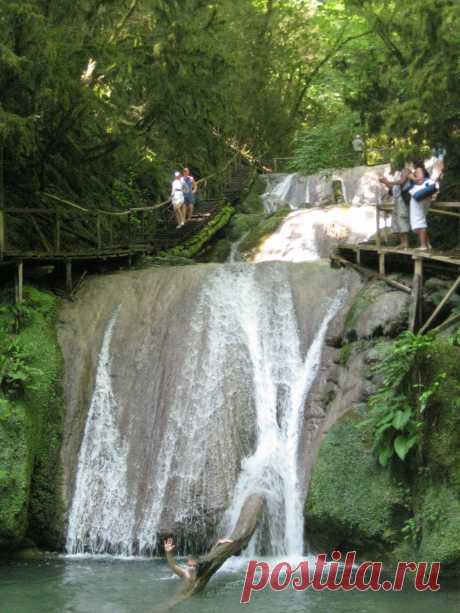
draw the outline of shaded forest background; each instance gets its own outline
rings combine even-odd
[[[460,196],[460,3],[456,0],[413,0],[409,3],[382,0],[85,0],[0,0],[0,206],[38,205],[42,191],[53,192],[89,207],[119,208],[160,201],[167,194],[173,169],[188,164],[196,176],[204,176],[221,167],[237,148],[244,148],[259,160],[269,163],[273,156],[296,156],[296,167],[307,171],[352,159],[351,137],[360,132],[371,146],[415,153],[440,144],[448,149],[448,170],[445,188],[449,198]]]

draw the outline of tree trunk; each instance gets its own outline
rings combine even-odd
[[[203,590],[211,578],[229,557],[240,554],[248,545],[262,518],[265,502],[263,497],[256,494],[251,494],[246,500],[243,506],[236,526],[230,537],[233,542],[227,544],[215,545],[208,554],[199,560],[199,569],[196,579],[186,592],[188,596],[195,594]]]

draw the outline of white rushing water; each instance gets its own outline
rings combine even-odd
[[[308,393],[316,377],[328,326],[342,304],[344,291],[317,299],[320,319],[311,321],[311,345],[305,349],[301,338],[288,265],[279,263],[259,265],[235,264],[209,269],[191,312],[188,330],[178,344],[137,348],[139,359],[151,361],[150,377],[156,394],[166,380],[167,390],[167,415],[156,443],[152,447],[149,430],[161,427],[136,414],[136,405],[129,406],[129,425],[122,430],[119,403],[112,388],[111,371],[117,326],[116,316],[108,324],[100,354],[95,386],[80,452],[75,489],[69,520],[67,547],[69,553],[89,552],[94,553],[111,552],[126,555],[151,553],[166,524],[177,534],[182,530],[203,534],[212,518],[205,514],[210,507],[223,509],[216,519],[222,530],[231,530],[246,496],[257,491],[266,497],[267,511],[264,524],[252,546],[267,555],[301,555],[303,551],[302,503],[299,478],[304,478],[298,465],[299,445]],[[147,414],[156,415],[154,405],[162,399],[154,396],[146,400],[153,406]],[[164,369],[173,350],[175,372]],[[217,527],[208,537],[213,540],[219,531]],[[139,452],[139,441],[148,446]]]
[[[356,206],[334,205],[336,206],[318,207],[298,210],[291,213],[285,218],[277,231],[264,240],[252,258],[255,263],[274,261],[296,262],[315,261],[329,256],[332,247],[340,241],[355,244],[361,241],[366,241],[376,233],[376,216],[375,207],[367,205],[361,206]],[[381,227],[386,222],[382,218]]]
[[[94,392],[87,418],[79,459],[75,491],[70,512],[66,546],[67,551],[73,553],[82,553],[87,550],[96,553],[109,551],[113,553],[127,553],[125,545],[129,538],[129,532],[134,510],[128,495],[127,476],[128,467],[127,458],[127,447],[121,436],[118,422],[119,408],[112,391],[110,349],[113,330],[117,320],[116,312],[108,323],[99,357]],[[97,499],[98,503],[97,508],[92,502]]]
[[[257,446],[254,454],[244,460],[233,503],[227,514],[229,532],[235,526],[247,496],[253,493],[259,493],[266,499],[267,511],[266,522],[271,546],[268,551],[275,556],[301,556],[303,552],[303,516],[299,480],[299,441],[307,396],[316,378],[328,325],[335,316],[343,302],[345,291],[340,291],[327,307],[324,318],[305,357],[301,356],[299,336],[289,289],[285,286],[280,293],[279,299],[282,306],[277,312],[280,318],[276,323],[262,317],[255,326],[254,311],[241,311],[241,324],[247,335],[254,372],[254,383],[256,390],[256,400],[258,435]],[[250,546],[250,556],[256,553],[257,541],[256,537]],[[260,542],[266,536],[259,534],[259,548],[265,544]],[[273,336],[275,329],[280,336]]]
[[[342,202],[355,206],[374,205],[381,202],[388,190],[379,182],[379,176],[388,172],[389,167],[386,163],[375,167],[362,166],[340,169],[328,169],[313,175],[306,176],[296,173],[285,175],[266,176],[267,184],[267,192],[262,197],[266,213],[272,213],[283,207],[289,207],[293,210],[307,206],[317,206]]]

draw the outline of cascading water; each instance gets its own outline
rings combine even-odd
[[[111,319],[105,333],[99,359],[94,393],[89,410],[80,454],[75,491],[70,513],[66,550],[75,553],[80,553],[89,548],[93,552],[98,553],[107,551],[116,552],[125,552],[124,544],[127,539],[126,528],[132,522],[133,510],[128,496],[127,473],[127,448],[118,428],[119,408],[113,394],[111,379],[110,343],[117,318],[117,311]],[[97,499],[99,503],[97,507],[91,504],[91,498]]]
[[[267,502],[267,513],[254,548],[269,554],[296,554],[302,551],[302,515],[301,482],[305,478],[298,464],[300,436],[303,430],[308,393],[316,377],[326,331],[342,305],[343,275],[321,264],[296,266],[280,263],[254,265],[246,264],[200,267],[165,273],[153,271],[143,274],[142,293],[137,295],[135,274],[127,275],[124,287],[120,276],[112,298],[120,305],[118,315],[111,315],[103,338],[95,384],[80,452],[68,525],[67,552],[109,552],[127,555],[153,552],[162,534],[173,532],[182,550],[204,549],[231,524],[247,494],[262,489]],[[140,314],[132,328],[133,307]],[[89,302],[88,313],[95,311]]]
[[[343,303],[344,291],[339,292],[328,306],[323,320],[306,356],[302,356],[299,335],[290,289],[281,286],[278,298],[281,308],[276,311],[278,322],[269,322],[263,317],[257,320],[257,326],[242,313],[242,326],[248,336],[251,359],[253,366],[257,415],[258,439],[256,451],[252,456],[244,460],[235,493],[234,503],[229,510],[227,520],[230,527],[235,525],[247,496],[253,493],[259,493],[265,498],[267,510],[266,529],[269,536],[270,546],[263,542],[265,535],[259,533],[259,548],[276,556],[285,555],[303,555],[303,534],[302,503],[299,484],[299,440],[307,395],[316,377],[325,337],[329,323]],[[251,552],[255,553],[257,539],[253,539]]]

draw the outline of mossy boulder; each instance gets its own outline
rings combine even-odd
[[[402,291],[391,289],[383,281],[375,281],[366,285],[359,293],[352,308],[347,317],[344,335],[346,339],[350,341],[381,336],[394,337],[407,328],[408,317],[409,313],[410,296]]]
[[[280,227],[286,216],[292,212],[290,208],[283,208],[263,219],[251,229],[247,236],[245,237],[240,246],[240,251],[244,253],[255,251],[265,239],[276,231]]]
[[[236,214],[229,223],[226,235],[230,241],[234,242],[240,239],[245,234],[258,225],[264,218],[264,214]]]
[[[355,550],[362,556],[378,553],[381,557],[396,544],[396,528],[402,514],[406,514],[404,507],[404,487],[387,471],[381,470],[372,454],[372,444],[369,434],[358,427],[359,417],[353,412],[347,415],[334,425],[327,434],[322,444],[317,462],[314,468],[305,508],[306,538],[315,550],[323,552],[336,549]]]
[[[215,242],[201,254],[198,258],[200,262],[214,263],[223,263],[227,261],[230,255],[231,250],[232,246],[232,242],[224,238]]]
[[[26,286],[25,291],[25,302],[19,313],[19,332],[12,333],[10,316],[3,315],[0,322],[3,334],[13,337],[27,366],[23,368],[24,383],[19,389],[12,391],[3,388],[0,407],[0,547],[12,547],[22,545],[28,537],[39,546],[55,546],[59,537],[61,512],[59,489],[59,452],[61,439],[63,415],[63,401],[61,385],[62,367],[62,357],[57,342],[55,324],[59,302],[55,296]],[[12,308],[5,306],[5,312],[10,313]]]
[[[261,196],[261,194],[265,191],[266,185],[264,181],[258,176],[256,176],[249,193],[247,197],[242,201],[238,207],[238,212],[249,214],[260,214],[264,212],[263,202]]]

